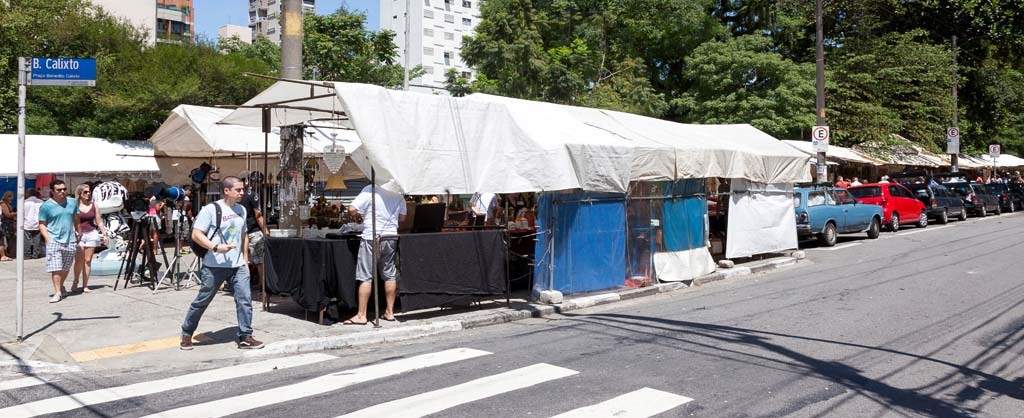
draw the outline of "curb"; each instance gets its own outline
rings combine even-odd
[[[262,349],[245,352],[244,357],[255,357],[282,354],[293,354],[311,351],[319,351],[393,342],[407,340],[511,322],[532,318],[540,318],[590,307],[680,290],[685,288],[700,286],[717,281],[754,274],[796,264],[799,258],[786,256],[766,260],[751,266],[744,266],[722,269],[710,274],[693,279],[689,285],[684,282],[668,282],[640,288],[587,296],[565,300],[560,304],[552,305],[536,303],[516,303],[512,306],[483,311],[458,320],[439,321],[418,325],[386,329],[380,329],[344,335],[298,339],[269,343]]]

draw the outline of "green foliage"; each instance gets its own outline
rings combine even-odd
[[[236,54],[246,58],[253,59],[263,63],[268,68],[273,69],[269,72],[264,74],[274,76],[279,75],[280,59],[280,47],[262,35],[257,37],[252,43],[246,43],[236,37],[232,37],[218,40],[218,48],[222,53],[231,54]]]
[[[827,116],[837,142],[843,144],[882,140],[890,134],[898,134],[933,150],[945,143],[944,134],[952,116],[952,64],[949,53],[942,46],[929,44],[922,30],[904,34],[892,34],[851,43],[832,54],[827,79],[831,81],[828,91]]]
[[[747,35],[725,41],[715,41],[704,43],[689,56],[684,74],[691,87],[671,103],[684,121],[699,123],[748,123],[778,137],[799,138],[801,131],[814,124],[814,67],[809,64],[796,64],[769,50],[772,39],[759,35]]]
[[[324,16],[308,15],[304,17],[304,35],[303,40],[305,73],[307,78],[312,78],[314,67],[317,71],[318,78],[326,80],[375,84],[390,88],[398,88],[402,86],[404,69],[397,61],[397,49],[394,43],[394,33],[389,31],[371,32],[365,29],[365,14],[348,12],[344,7],[332,14]],[[410,80],[423,74],[422,68],[418,66],[410,70]]]
[[[449,68],[445,75],[445,88],[452,97],[463,97],[472,92],[472,87],[469,79],[458,74],[455,68]]]

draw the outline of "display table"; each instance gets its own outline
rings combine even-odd
[[[399,255],[398,306],[403,312],[471,301],[494,296],[508,296],[508,277],[506,263],[508,247],[504,230],[476,230],[478,231],[402,234],[399,238]],[[335,239],[269,237],[267,241],[266,274],[266,290],[274,294],[288,294],[295,302],[308,311],[322,311],[336,301],[339,309],[355,309],[357,302],[356,295],[358,284],[355,279],[355,269],[360,241],[358,237]]]
[[[298,304],[308,311],[321,311],[330,305],[333,298],[339,303],[341,308],[354,308],[357,302],[356,293],[358,284],[355,279],[355,268],[360,241],[358,237],[339,239],[297,238],[285,238],[267,237],[266,277],[265,284],[267,292],[274,294],[287,294]]]

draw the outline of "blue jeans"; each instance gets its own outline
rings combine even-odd
[[[231,268],[219,268],[202,266],[200,275],[202,283],[198,294],[191,304],[182,325],[182,336],[189,336],[193,335],[203,314],[221,285],[227,280],[232,287],[236,308],[238,327],[238,337],[250,336],[253,332],[251,325],[253,315],[250,288],[250,277],[247,267]]]

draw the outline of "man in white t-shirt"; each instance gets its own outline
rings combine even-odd
[[[470,203],[475,218],[483,218],[485,224],[493,224],[497,209],[497,195],[493,193],[478,193],[473,194]]]
[[[373,264],[372,246],[374,238],[372,221],[376,219],[376,232],[378,236],[397,235],[399,223],[403,221],[407,212],[405,200],[401,194],[386,189],[387,185],[376,187],[375,197],[371,186],[365,186],[351,204],[349,212],[353,219],[362,219],[363,228],[356,270],[356,278],[360,283],[358,290],[358,310],[356,315],[343,322],[347,325],[362,325],[368,323],[367,312],[367,304],[372,292]],[[395,321],[393,308],[396,294],[398,273],[396,267],[397,240],[393,239],[381,239],[378,257],[379,266],[383,275],[386,303],[386,309],[381,319]],[[370,205],[374,201],[375,209]]]

